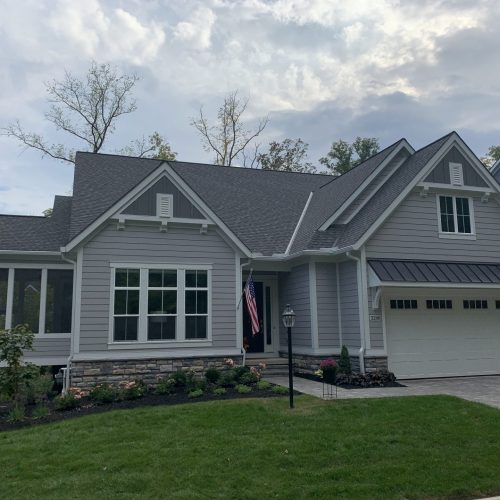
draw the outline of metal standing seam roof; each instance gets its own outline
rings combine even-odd
[[[465,284],[469,283],[486,284],[500,284],[500,264],[486,263],[478,263],[426,261],[393,260],[379,259],[369,259],[368,263],[379,279],[383,282],[428,283],[456,283]]]

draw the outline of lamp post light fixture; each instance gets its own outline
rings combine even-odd
[[[282,314],[283,323],[286,329],[287,327],[288,347],[288,360],[289,382],[289,394],[290,408],[294,408],[293,395],[293,377],[292,354],[292,345],[291,330],[295,323],[295,313],[288,303]]]

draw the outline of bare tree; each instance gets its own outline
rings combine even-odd
[[[238,95],[238,90],[225,95],[223,103],[219,109],[215,123],[210,125],[201,107],[198,118],[192,118],[191,123],[201,135],[204,150],[215,154],[215,164],[225,166],[232,166],[235,159],[239,157],[246,163],[250,161],[253,165],[257,157],[257,150],[254,153],[252,162],[245,150],[265,128],[268,122],[268,117],[262,118],[254,130],[250,130],[245,127],[242,117],[247,108],[249,98],[241,99]]]
[[[131,113],[137,109],[136,102],[132,97],[132,90],[139,78],[135,75],[119,74],[116,68],[109,65],[93,62],[86,75],[83,79],[73,76],[68,70],[61,81],[54,80],[45,84],[50,105],[49,110],[44,117],[59,130],[84,143],[81,149],[97,153],[102,149],[109,136],[114,132],[117,119],[123,115]],[[45,156],[71,163],[75,162],[75,150],[61,143],[53,144],[37,133],[27,132],[17,120],[0,131],[4,135],[15,138],[27,148],[38,150]],[[144,140],[143,156],[161,148],[158,142],[169,145],[156,133]]]
[[[121,154],[143,158],[152,158],[160,160],[176,160],[177,153],[173,151],[170,145],[158,132],[154,132],[151,136],[147,137],[143,136],[141,139],[137,139],[131,142],[130,145],[119,151]]]

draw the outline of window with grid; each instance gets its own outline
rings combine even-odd
[[[185,339],[203,339],[207,338],[208,315],[208,272],[205,270],[185,270]]]
[[[439,196],[440,220],[440,231],[444,233],[465,234],[472,234],[472,227],[470,203],[469,198],[450,196]]]
[[[177,271],[170,269],[150,269],[148,273],[148,340],[152,341],[159,340],[172,340],[176,338],[177,311]]]
[[[452,301],[451,299],[427,299],[426,301],[426,305],[427,309],[441,310],[444,309],[451,309],[453,308]]]
[[[417,300],[413,299],[394,299],[390,300],[390,308],[393,309],[417,309],[418,305]]]
[[[138,341],[139,305],[140,283],[140,269],[134,269],[116,268],[115,273],[114,298],[114,316],[113,321],[114,325],[113,334],[114,341],[118,342],[127,341]]]
[[[464,309],[469,309],[467,310],[476,309],[487,309],[488,307],[488,302],[487,300],[479,299],[466,299],[468,300],[463,300],[463,305]]]

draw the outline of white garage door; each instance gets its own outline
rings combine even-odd
[[[414,378],[496,374],[500,373],[500,310],[496,306],[500,296],[487,295],[482,291],[458,294],[453,291],[448,293],[444,291],[425,293],[419,290],[412,294],[405,290],[398,294],[392,293],[384,299],[387,344],[389,369],[395,373],[398,378]]]

